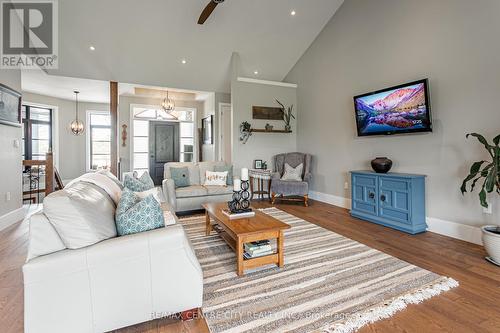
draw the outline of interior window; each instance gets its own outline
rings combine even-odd
[[[23,129],[22,138],[23,142],[22,149],[22,156],[24,160],[44,160],[47,152],[52,149],[52,109],[32,106],[28,105],[22,105],[22,115]]]
[[[90,111],[88,115],[88,135],[89,141],[88,145],[89,149],[89,170],[107,169],[110,167],[111,159],[110,151],[111,145],[111,118],[109,112],[104,112]]]

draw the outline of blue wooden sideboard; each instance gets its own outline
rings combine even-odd
[[[351,192],[352,204],[351,215],[358,218],[379,224],[413,234],[425,232],[427,227],[425,209],[425,176],[421,175],[394,173],[381,174],[369,171],[351,171]]]

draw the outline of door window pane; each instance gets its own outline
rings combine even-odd
[[[147,137],[134,137],[134,152],[148,153],[147,152],[149,151],[149,141]]]
[[[191,123],[184,122],[180,123],[180,136],[183,137],[193,137],[194,131],[194,123]]]
[[[148,137],[149,133],[149,122],[147,121],[134,120],[134,136],[137,136]]]
[[[134,153],[134,169],[148,169],[149,165],[148,157],[149,153]]]

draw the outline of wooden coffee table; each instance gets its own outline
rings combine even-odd
[[[206,211],[206,236],[210,235],[212,229],[211,219],[224,230],[218,233],[236,253],[237,263],[237,274],[240,276],[244,274],[244,270],[271,264],[275,264],[281,268],[284,264],[284,254],[283,250],[284,236],[283,231],[291,227],[287,224],[282,222],[254,208],[255,216],[248,218],[234,219],[232,220],[222,212],[222,209],[227,208],[227,203],[208,203],[203,205]],[[245,243],[269,239],[277,239],[277,252],[272,254],[250,259],[244,259],[243,255]]]

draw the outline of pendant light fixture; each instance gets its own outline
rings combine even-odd
[[[84,125],[83,121],[79,120],[78,113],[79,104],[78,101],[78,97],[79,91],[74,90],[75,96],[75,104],[76,102],[75,111],[75,120],[73,120],[70,124],[70,128],[73,134],[76,136],[83,134],[84,130]]]
[[[175,110],[175,104],[173,100],[169,98],[169,93],[167,89],[167,94],[166,98],[164,98],[161,104],[162,107],[165,112],[169,113]]]

